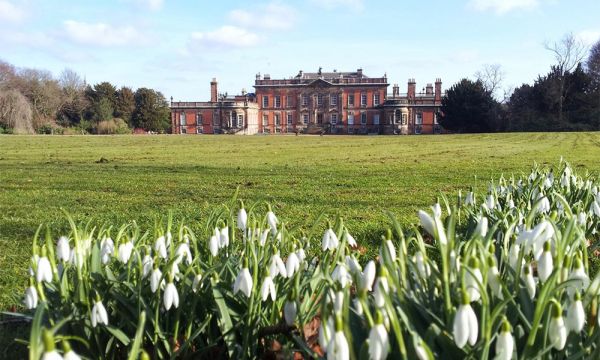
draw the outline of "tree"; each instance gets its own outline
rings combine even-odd
[[[457,132],[477,133],[498,130],[497,119],[494,114],[497,110],[498,104],[494,99],[481,81],[472,81],[468,79],[462,79],[459,83],[455,84],[447,91],[446,95],[442,100],[442,105],[441,109],[442,115],[440,122],[442,126],[446,129]]]
[[[10,129],[15,133],[33,133],[32,114],[31,107],[26,97],[16,90],[8,90],[0,91],[0,126],[6,128]]]
[[[36,69],[19,69],[11,85],[13,89],[17,90],[27,98],[30,102],[33,116],[33,121],[34,129],[50,121],[54,121],[61,104],[61,90],[59,85],[50,72]]]
[[[560,41],[552,43],[546,43],[544,48],[553,53],[556,63],[555,67],[558,72],[559,77],[558,78],[559,93],[558,100],[558,122],[561,123],[563,115],[563,107],[565,99],[565,73],[572,72],[583,59],[586,52],[586,48],[582,41],[577,39],[572,33],[567,33]]]
[[[497,94],[500,89],[505,73],[501,68],[501,64],[485,64],[482,69],[476,72],[475,75],[476,80],[480,80],[484,87],[490,94],[496,98]]]
[[[61,74],[58,81],[62,91],[62,96],[61,107],[59,111],[58,118],[64,125],[71,125],[76,123],[80,123],[83,118],[85,109],[88,107],[89,103],[85,95],[85,83],[77,73],[70,69],[65,69]]]
[[[134,95],[135,103],[135,110],[133,114],[132,120],[134,127],[141,128],[150,131],[165,132],[170,129],[170,110],[167,102],[162,93],[146,88],[138,88]]]
[[[85,91],[85,95],[90,104],[86,117],[96,122],[108,120],[113,118],[117,96],[116,87],[108,82],[103,82],[90,87],[88,86]]]
[[[596,84],[600,84],[600,40],[598,40],[591,48],[586,64],[586,67],[588,72]]]
[[[123,119],[126,123],[131,124],[132,116],[136,106],[134,93],[131,88],[127,87],[123,87],[117,91],[116,101],[114,113],[115,117]]]

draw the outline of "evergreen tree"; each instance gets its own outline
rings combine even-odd
[[[445,129],[456,132],[473,133],[488,132],[497,130],[498,124],[499,105],[491,95],[490,91],[486,90],[482,82],[478,80],[474,82],[468,79],[462,79],[459,83],[455,84],[447,91],[446,95],[442,100],[442,105],[441,109],[442,115],[440,122]]]

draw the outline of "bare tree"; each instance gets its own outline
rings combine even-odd
[[[80,122],[83,117],[83,113],[88,104],[88,102],[85,96],[85,81],[74,71],[70,69],[65,69],[61,74],[58,81],[62,91],[61,103],[59,111],[59,120],[65,120],[77,122]]]
[[[485,88],[492,96],[496,98],[499,90],[504,79],[505,74],[502,69],[500,64],[484,64],[482,69],[477,71],[474,75],[477,80],[481,81]]]
[[[7,90],[3,91],[0,91],[0,123],[13,130],[14,133],[33,133],[32,114],[31,107],[26,97],[16,90]]]
[[[587,52],[587,48],[583,42],[575,37],[572,33],[567,33],[560,41],[556,41],[552,43],[546,42],[544,45],[545,49],[551,52],[555,59],[556,63],[555,67],[559,74],[559,88],[558,111],[558,119],[561,123],[563,115],[563,107],[565,96],[565,74],[571,72],[581,63]]]

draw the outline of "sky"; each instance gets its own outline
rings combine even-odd
[[[209,98],[211,78],[217,78],[220,92],[239,94],[244,87],[250,93],[257,73],[270,74],[272,78],[286,78],[297,75],[298,71],[316,72],[320,66],[325,71],[354,71],[361,67],[367,76],[378,77],[387,74],[389,84],[398,83],[404,93],[408,78],[415,78],[419,89],[441,77],[445,90],[464,77],[472,78],[485,64],[499,64],[504,74],[503,87],[507,89],[533,82],[539,74],[546,74],[554,60],[543,44],[558,41],[570,32],[588,46],[600,40],[600,0],[311,0],[293,1],[271,0],[261,1],[159,0],[0,0],[0,59],[16,66],[49,70],[57,77],[66,68],[76,71],[90,84],[108,81],[118,86],[155,88],[176,101],[203,101]]]

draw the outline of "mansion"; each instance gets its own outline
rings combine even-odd
[[[296,76],[285,79],[272,79],[268,74],[255,76],[254,93],[243,92],[239,95],[232,96],[219,93],[217,80],[213,78],[210,84],[210,102],[171,102],[171,114],[172,132],[176,134],[277,134],[294,133],[323,134],[434,134],[441,133],[442,129],[437,121],[442,99],[441,80],[437,78],[434,85],[429,84],[417,93],[415,79],[408,79],[407,93],[400,93],[398,84],[393,84],[391,95],[387,92],[389,84],[386,77],[367,77],[360,68],[355,72],[322,72],[321,67],[318,72],[312,73],[299,72]]]

